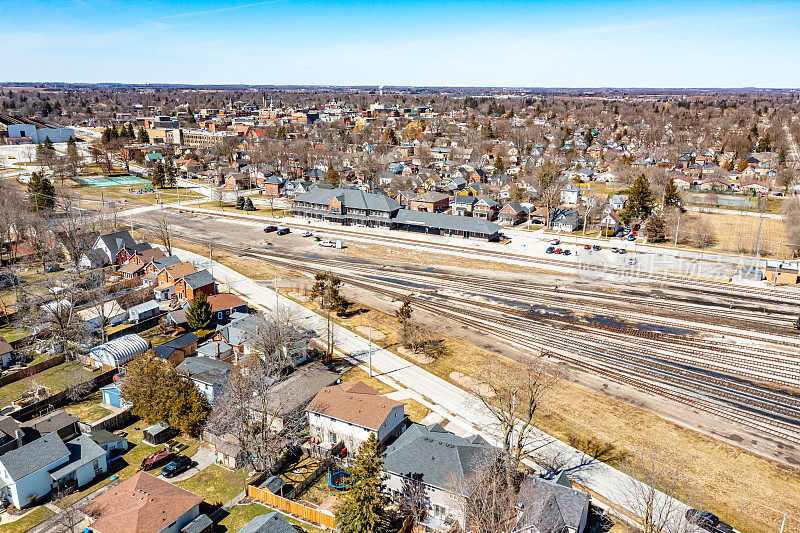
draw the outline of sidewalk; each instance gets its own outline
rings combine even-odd
[[[372,360],[373,372],[381,379],[398,389],[409,389],[424,397],[433,411],[460,427],[468,434],[478,433],[490,442],[498,443],[496,424],[490,413],[476,397],[435,375],[374,344],[372,348]],[[537,433],[538,446],[536,452],[562,459],[570,476],[582,485],[623,508],[630,509],[631,504],[628,500],[632,484],[639,483],[625,474],[542,432]],[[214,262],[213,267],[216,278],[233,281],[237,292],[252,304],[265,310],[274,310],[277,306],[283,309],[290,309],[303,328],[326,331],[326,321],[323,317],[257,283],[220,263]],[[337,348],[357,362],[365,364],[369,351],[369,341],[342,326],[335,325]],[[173,250],[180,259],[191,261],[201,268],[207,268],[211,266],[208,258],[183,250]],[[683,513],[686,508],[682,503],[676,506],[676,512]]]

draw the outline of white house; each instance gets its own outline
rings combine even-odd
[[[322,449],[331,450],[341,441],[347,451],[354,453],[368,439],[370,434],[374,434],[379,442],[383,443],[391,437],[399,435],[404,429],[406,420],[403,403],[379,395],[375,389],[359,381],[324,387],[308,405],[306,409],[313,443]]]
[[[83,486],[107,470],[106,456],[105,451],[88,436],[83,434],[65,443],[57,432],[52,432],[0,456],[0,480],[2,484],[0,494],[18,508],[23,508],[46,496],[54,489],[72,485]]]
[[[561,190],[560,195],[560,203],[566,205],[578,205],[581,196],[581,192],[580,188],[573,183],[569,183]]]
[[[409,484],[419,481],[423,492],[427,512],[423,524],[427,531],[450,531],[456,521],[463,531],[465,526],[464,501],[472,493],[470,478],[491,464],[498,451],[479,436],[461,437],[445,430],[437,424],[426,426],[412,424],[386,451],[384,457],[384,469],[387,474],[385,486],[392,499],[399,502]]]
[[[215,358],[205,357],[186,357],[176,368],[177,372],[191,380],[199,391],[206,397],[211,405],[215,399],[222,391],[228,379],[228,377],[234,365]]]

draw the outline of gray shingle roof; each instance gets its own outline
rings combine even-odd
[[[189,287],[193,289],[197,289],[208,285],[214,283],[214,279],[211,275],[207,270],[200,270],[184,276],[183,278]]]
[[[202,533],[206,531],[210,531],[211,526],[213,526],[212,520],[205,514],[201,514],[198,516],[188,524],[184,526],[181,530],[182,533]]]
[[[198,340],[194,333],[190,332],[153,348],[154,354],[157,356],[166,358],[174,352],[179,349],[185,348]]]
[[[580,525],[584,510],[589,504],[589,495],[573,488],[568,484],[564,486],[564,480],[561,475],[557,481],[551,481],[528,475],[521,485],[516,505],[522,510],[522,514],[517,524],[517,529],[526,530],[535,526],[537,531],[562,531],[566,526],[577,531]]]
[[[242,528],[238,533],[297,533],[293,526],[280,514],[276,512],[266,514],[256,517]]]
[[[229,372],[233,369],[233,365],[217,359],[206,357],[190,357],[183,360],[177,367],[177,372],[195,381],[211,385],[224,382],[227,378]]]
[[[66,443],[66,447],[69,451],[69,461],[51,472],[52,479],[59,479],[81,467],[105,456],[105,450],[96,443],[89,435],[82,434]]]
[[[169,256],[153,261],[154,266],[160,271],[161,270],[168,267],[173,266],[180,263],[182,261],[176,256]]]
[[[56,462],[61,459],[65,459],[70,456],[70,452],[57,433],[51,433],[18,448],[10,451],[0,457],[0,461],[4,466],[13,481],[17,481]]]
[[[467,438],[460,437],[443,429],[437,424],[426,426],[413,424],[385,451],[384,470],[397,475],[408,477],[412,474],[421,474],[423,483],[447,490],[450,483],[461,484],[496,455],[497,450],[479,437]]]
[[[341,200],[345,208],[350,209],[365,209],[373,211],[390,212],[397,210],[399,206],[398,202],[392,198],[382,194],[366,193],[362,191],[354,189],[337,188],[331,189],[323,189],[318,187],[295,197],[295,201],[300,202],[306,202],[319,205],[322,204],[327,205],[332,198],[337,197]]]
[[[400,209],[393,221],[398,224],[403,224],[423,226],[451,231],[467,231],[473,233],[493,235],[502,229],[499,225],[484,219],[478,218],[410,210]]]

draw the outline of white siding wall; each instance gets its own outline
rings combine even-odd
[[[461,498],[456,496],[451,492],[427,485],[425,485],[425,496],[428,501],[428,511],[431,516],[439,520],[444,520],[447,516],[457,520],[463,529],[465,525],[465,521],[463,507],[461,503]],[[396,499],[402,493],[404,484],[404,478],[394,473],[388,473],[388,477],[385,483],[386,490],[390,493],[392,499]]]

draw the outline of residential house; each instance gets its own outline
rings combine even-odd
[[[105,451],[87,436],[80,434],[66,443],[56,431],[0,455],[0,496],[9,501],[16,507],[21,509],[48,495],[55,488],[82,487],[107,470]]]
[[[225,176],[224,183],[225,188],[233,191],[242,190],[250,188],[251,182],[250,176],[241,172],[235,172]]]
[[[82,509],[89,518],[87,528],[89,532],[98,533],[179,533],[184,526],[194,520],[200,513],[199,506],[203,502],[203,498],[173,484],[144,472],[140,472],[99,495]]]
[[[122,453],[128,449],[128,441],[123,437],[103,429],[92,428],[88,434],[93,441],[105,451],[107,460]]]
[[[524,222],[527,218],[528,210],[517,201],[513,201],[505,204],[499,211],[499,218],[501,222],[510,225],[516,225]]]
[[[203,292],[207,297],[216,293],[216,284],[214,279],[208,271],[204,269],[183,276],[174,283],[175,296],[180,300],[185,300],[190,301],[194,299],[198,292]]]
[[[11,344],[7,342],[4,338],[0,337],[0,367],[7,368],[11,363],[14,349]]]
[[[445,430],[437,424],[427,425],[413,424],[384,452],[384,469],[387,474],[385,486],[393,500],[399,502],[403,496],[404,490],[410,483],[420,482],[424,496],[426,515],[422,524],[424,531],[451,531],[456,522],[461,529],[465,529],[465,500],[470,497],[473,486],[469,479],[493,463],[498,451],[478,435],[463,438]]]
[[[206,357],[217,359],[231,363],[234,361],[232,346],[223,341],[210,341],[198,347],[197,356]]]
[[[587,493],[573,488],[566,474],[562,472],[555,480],[549,480],[526,474],[518,492],[516,508],[520,514],[516,524],[515,531],[528,531],[574,533],[583,533],[586,527],[589,512],[590,498]]]
[[[99,235],[91,250],[100,250],[104,259],[104,265],[108,265],[116,262],[119,252],[127,247],[128,249],[132,250],[136,247],[136,243],[128,231],[124,230],[101,235]]]
[[[496,219],[499,208],[499,203],[492,199],[487,197],[482,197],[473,205],[473,215],[474,217],[491,221]]]
[[[614,194],[609,200],[610,208],[616,211],[622,211],[625,207],[627,203],[628,199],[628,195]]]
[[[553,210],[550,220],[550,229],[558,231],[562,231],[571,232],[577,230],[580,224],[580,218],[577,210],[571,209],[559,209],[561,208]]]
[[[184,276],[197,272],[196,268],[191,262],[185,261],[165,268],[160,271],[157,276],[157,285],[154,289],[154,296],[157,301],[161,301],[169,299],[175,296],[175,283]]]
[[[306,408],[310,434],[317,453],[322,454],[336,448],[339,443],[343,443],[345,455],[350,452],[355,453],[372,433],[380,443],[384,443],[391,437],[400,435],[405,427],[406,419],[403,403],[377,394],[377,390],[362,382],[356,381],[325,387],[318,393]]]
[[[153,348],[154,354],[158,357],[168,361],[176,365],[180,364],[185,358],[193,356],[197,353],[197,346],[198,340],[194,333],[189,332],[170,340],[165,343]]]
[[[417,193],[414,189],[404,189],[406,190],[401,190],[394,196],[400,206],[406,208],[410,203],[412,199],[419,195]]]
[[[440,213],[445,212],[449,209],[450,203],[450,196],[434,191],[428,191],[419,195],[418,195],[411,199],[408,206],[408,210],[434,212]]]
[[[178,373],[190,379],[212,406],[214,401],[219,395],[227,382],[229,374],[233,368],[232,364],[214,358],[202,357],[190,357],[185,359],[177,365],[176,369]]]
[[[561,189],[560,194],[560,203],[564,205],[575,206],[579,204],[581,195],[581,190],[578,186],[573,183],[570,183]]]
[[[471,216],[473,213],[474,206],[478,199],[478,198],[474,196],[454,195],[452,200],[451,211],[453,215],[464,216]]]
[[[602,217],[598,224],[601,229],[612,234],[616,234],[623,226],[620,219],[619,213],[615,211],[609,211]]]
[[[233,470],[239,470],[248,463],[250,456],[239,444],[237,439],[234,435],[226,433],[219,436],[207,428],[203,430],[202,438],[204,442],[212,446],[214,451],[216,463],[226,468]]]
[[[239,297],[230,293],[221,293],[219,294],[213,294],[207,297],[208,302],[212,310],[214,321],[221,322],[228,319],[234,313],[248,313],[248,304]]]

